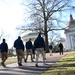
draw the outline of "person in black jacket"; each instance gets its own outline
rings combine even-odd
[[[63,56],[63,44],[61,42],[59,45],[59,50],[60,56],[62,54]]]
[[[49,46],[49,48],[50,56],[54,55],[52,54],[53,48],[52,44],[49,45]]]
[[[31,41],[31,37],[26,43],[26,58],[25,62],[27,62],[28,57],[29,53],[31,56],[31,60],[33,63],[33,56],[32,58],[33,51],[32,53],[33,46]]]
[[[22,41],[20,36],[18,36],[18,40],[17,38],[14,43],[14,47],[16,48],[16,51],[18,63],[19,66],[22,66],[22,59],[23,57],[25,62],[24,50],[24,46],[23,41]]]
[[[8,56],[8,45],[5,41],[5,39],[3,39],[3,41],[0,46],[1,51],[2,59],[1,65],[5,67],[6,67],[5,62],[7,60]]]
[[[41,33],[39,33],[38,37],[35,39],[34,44],[35,51],[36,55],[36,64],[35,64],[37,68],[38,66],[38,59],[40,52],[42,54],[43,58],[43,63],[45,66],[45,43],[43,37],[41,37]]]

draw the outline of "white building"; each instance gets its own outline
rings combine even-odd
[[[70,15],[70,22],[69,20],[68,25],[65,31],[66,39],[66,43],[68,51],[69,50],[74,50],[75,48],[75,20],[73,18],[71,14]]]
[[[70,22],[69,20],[68,25],[64,32],[66,37],[66,39],[61,38],[60,41],[61,42],[63,43],[65,50],[74,50],[75,48],[75,21],[70,13]],[[27,34],[22,36],[24,42],[26,42],[30,37],[32,40],[33,43],[34,41],[34,40],[38,34],[37,32],[31,32]]]
[[[31,32],[30,32],[26,34],[26,31],[24,35],[22,35],[23,42],[25,43],[26,42],[31,38],[32,43],[33,43],[35,39],[38,35],[38,32],[33,32],[35,31]]]
[[[22,35],[21,36],[23,40],[24,44],[25,43],[31,38],[32,43],[34,44],[34,40],[35,40],[39,33],[40,32],[34,31],[29,31],[31,32],[26,32]],[[42,34],[43,39],[44,37],[44,35]]]

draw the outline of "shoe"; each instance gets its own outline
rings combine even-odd
[[[36,67],[39,67],[37,66],[39,65],[35,64]]]
[[[20,66],[22,66],[22,64],[20,63],[17,64]]]
[[[4,68],[5,67],[7,66],[5,64],[1,62],[1,64]]]
[[[51,57],[51,54],[50,55]]]
[[[30,60],[33,62],[34,62],[34,60]]]
[[[27,62],[26,58],[24,61],[25,62]]]

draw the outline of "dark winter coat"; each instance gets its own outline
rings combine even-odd
[[[26,42],[26,49],[32,49],[33,47],[32,42],[30,40]]]
[[[60,50],[63,50],[63,44],[61,42],[59,45]]]
[[[44,48],[45,51],[45,43],[43,37],[39,36],[35,39],[34,43],[34,47],[37,48]]]
[[[1,53],[2,52],[8,52],[8,47],[7,43],[3,42],[2,42],[0,46]]]
[[[53,49],[52,44],[51,46],[50,44],[49,49]]]
[[[16,49],[16,50],[20,50],[20,49],[24,50],[24,45],[22,40],[18,38],[16,41],[15,39],[14,46]]]

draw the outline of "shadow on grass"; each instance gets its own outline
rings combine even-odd
[[[55,70],[57,71],[49,71],[44,73],[44,75],[75,75],[75,71],[74,70],[70,70],[60,71]]]
[[[75,67],[75,58],[73,61],[72,59],[70,60],[71,59],[64,61],[58,61],[58,63],[54,64],[52,67],[56,68],[61,67],[65,68],[66,67],[71,67],[69,68],[74,67]]]
[[[68,58],[64,59],[61,59],[64,61],[57,61],[60,62],[70,62],[75,61],[75,58]]]

